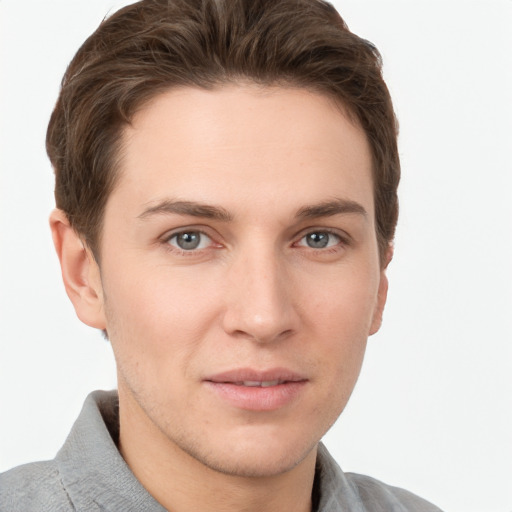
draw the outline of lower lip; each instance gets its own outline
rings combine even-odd
[[[307,381],[287,382],[278,385],[266,387],[254,387],[239,385],[228,383],[218,383],[210,381],[205,381],[205,384],[224,401],[237,408],[246,410],[257,411],[270,411],[279,409],[291,403],[296,400],[304,389]]]

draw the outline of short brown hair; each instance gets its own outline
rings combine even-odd
[[[367,136],[372,152],[377,237],[381,260],[394,236],[398,213],[397,189],[400,175],[400,168],[397,146],[397,125],[390,96],[382,77],[380,55],[374,45],[350,32],[341,17],[329,3],[321,0],[142,0],[120,10],[105,20],[80,48],[66,71],[57,103],[50,120],[47,136],[47,151],[55,170],[56,179],[55,194],[57,207],[66,213],[71,224],[98,258],[102,222],[105,205],[119,174],[118,160],[123,129],[146,101],[175,86],[211,87],[246,80],[263,85],[284,85],[311,89],[335,98],[360,124]]]

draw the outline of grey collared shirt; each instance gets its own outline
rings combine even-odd
[[[99,511],[122,512],[165,512],[164,508],[149,494],[133,474],[118,451],[116,444],[118,437],[118,400],[116,392],[95,391],[87,397],[82,410],[65,443],[54,460],[23,465],[0,475],[0,512],[92,512]],[[440,509],[403,489],[389,486],[369,477],[343,472],[329,454],[324,446],[319,444],[315,482],[314,499],[316,512],[440,512]]]

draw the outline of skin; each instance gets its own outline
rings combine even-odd
[[[117,362],[120,403],[120,445],[122,454],[139,480],[164,507],[177,512],[188,510],[310,510],[317,443],[344,409],[360,371],[368,336],[379,330],[387,291],[385,268],[380,266],[375,230],[370,151],[364,132],[328,98],[305,90],[286,88],[263,88],[247,84],[221,87],[212,91],[184,88],[159,95],[137,113],[131,126],[125,128],[120,180],[107,203],[100,247],[101,269],[59,210],[52,212],[51,225],[66,288],[81,321],[108,332]],[[299,392],[283,405],[271,410],[248,410],[233,405],[208,385],[207,377],[236,368],[267,369],[286,368],[304,379]],[[187,233],[201,242],[197,249],[181,249],[178,233]],[[328,243],[325,247],[310,247],[321,238]]]

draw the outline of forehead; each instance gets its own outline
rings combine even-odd
[[[141,204],[159,200],[166,195],[210,203],[222,201],[228,208],[251,204],[256,208],[263,208],[273,201],[293,206],[326,200],[330,194],[336,196],[351,195],[350,199],[366,202],[365,208],[373,213],[371,182],[371,154],[364,132],[327,96],[307,90],[281,87],[260,87],[253,85],[232,85],[209,90],[190,88],[174,89],[156,96],[136,114],[131,124],[125,128],[119,182],[112,195]]]

